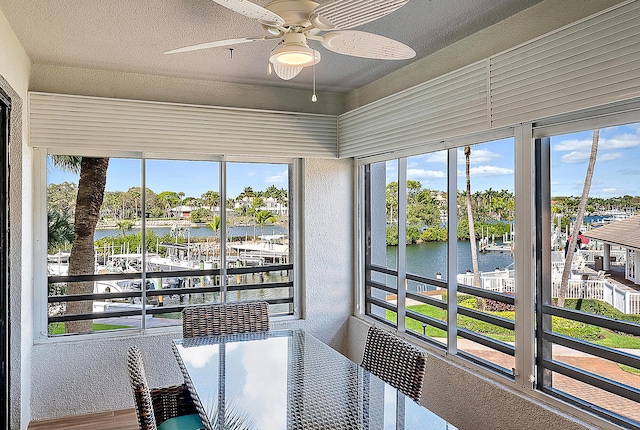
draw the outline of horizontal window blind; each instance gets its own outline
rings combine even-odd
[[[491,111],[492,126],[496,127],[535,120],[624,100],[640,96],[640,2],[634,2],[574,24],[490,59]]]
[[[226,108],[54,94],[31,92],[29,96],[30,145],[34,147],[90,148],[131,151],[170,152],[260,157],[265,156],[274,157],[335,158],[337,154],[336,116]]]
[[[418,147],[423,151],[441,147],[444,140],[492,130],[502,129],[526,122],[533,122],[612,104],[640,100],[640,1],[633,1],[617,6],[479,62],[351,111],[340,116],[338,122],[339,157],[363,157],[400,151]]]
[[[400,149],[444,138],[477,132],[488,128],[487,102],[486,63],[483,61],[466,67],[350,112],[344,114],[339,117],[339,157],[346,157],[372,155],[392,150]]]

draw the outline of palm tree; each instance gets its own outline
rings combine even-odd
[[[571,269],[571,265],[577,241],[580,228],[582,224],[588,196],[591,184],[598,151],[599,135],[599,129],[594,129],[593,134],[591,151],[582,193],[579,203],[575,222],[569,243],[564,266],[561,283],[558,293],[558,301],[557,303],[559,307],[564,307],[566,294],[568,287],[568,282]]]
[[[466,201],[469,230],[470,248],[472,260],[472,264],[474,279],[474,287],[480,287],[480,278],[477,253],[475,238],[475,231],[471,197],[470,172],[470,161],[471,149],[468,145],[464,147],[465,163],[466,189]]]
[[[109,158],[101,158],[53,156],[54,165],[69,171],[79,172],[78,192],[76,202],[73,243],[69,261],[68,276],[94,274],[94,264],[95,258],[94,239],[95,229],[97,225],[104,196]],[[66,303],[66,314],[89,314],[93,312],[93,301],[74,301]],[[71,295],[78,294],[93,294],[94,286],[94,281],[84,281],[82,282],[71,282],[67,285],[66,293]],[[66,321],[65,326],[65,333],[91,332],[92,328],[92,319],[76,321]]]
[[[48,229],[48,249],[51,251],[62,246],[65,246],[73,241],[74,233],[74,229],[69,217],[66,217],[58,212],[50,209],[47,211]]]
[[[216,215],[215,217],[214,215],[213,221],[207,222],[206,225],[209,228],[213,230],[216,235],[219,230],[220,230],[221,224],[221,220],[220,216]]]
[[[126,235],[126,232],[132,229],[134,225],[135,224],[133,220],[127,220],[122,220],[117,222],[117,229],[122,232],[123,237],[127,236]]]
[[[216,191],[209,190],[207,191],[201,195],[201,199],[204,204],[208,206],[211,210],[213,212],[215,208],[219,203],[219,193]]]
[[[268,210],[260,210],[255,214],[255,218],[256,224],[261,227],[261,235],[264,235],[264,228],[265,224],[269,223],[273,223],[277,222],[277,218]]]

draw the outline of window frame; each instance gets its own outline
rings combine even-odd
[[[550,275],[545,267],[550,267],[550,253],[544,251],[551,240],[540,232],[549,230],[550,221],[539,222],[540,214],[547,210],[542,203],[546,196],[540,192],[540,178],[548,177],[549,173],[541,163],[540,152],[536,148],[536,139],[597,128],[602,128],[640,122],[640,100],[632,102],[614,104],[544,119],[538,122],[526,122],[512,128],[515,139],[515,156],[516,236],[520,238],[515,244],[516,290],[516,320],[515,325],[516,355],[516,373],[513,381],[504,378],[487,368],[458,355],[454,348],[449,347],[446,352],[430,343],[414,337],[409,339],[433,353],[445,356],[454,363],[467,367],[476,373],[515,391],[569,413],[602,428],[613,429],[629,423],[614,420],[611,416],[594,414],[591,409],[567,399],[539,389],[537,384],[542,380],[537,365],[543,350],[542,343],[537,342],[536,324],[543,324],[541,314],[542,300],[537,300],[537,286],[545,277]],[[356,295],[358,302],[356,317],[375,324],[375,319],[365,315],[365,283],[364,242],[365,230],[363,213],[366,209],[364,194],[364,166],[371,163],[431,152],[467,144],[480,143],[506,134],[503,129],[473,134],[460,138],[422,144],[405,150],[358,158],[354,162],[357,169],[357,229],[355,236],[357,247],[357,276]],[[408,337],[405,333],[398,331],[399,336]],[[534,287],[523,288],[528,284]],[[456,311],[453,306],[449,312]]]
[[[155,153],[135,151],[121,151],[82,149],[71,147],[58,147],[54,148],[33,148],[34,226],[34,245],[33,254],[34,280],[33,285],[34,343],[61,342],[88,338],[92,339],[128,337],[149,333],[180,331],[181,326],[133,328],[125,330],[101,331],[63,336],[48,336],[47,249],[47,157],[51,155],[64,155],[73,154],[78,156],[120,158],[128,158],[140,161],[141,169],[141,188],[143,196],[146,189],[145,171],[148,160],[197,161],[219,162],[218,180],[221,201],[226,201],[226,163],[239,163],[288,164],[292,170],[290,174],[289,207],[290,224],[294,227],[289,230],[291,247],[293,295],[293,313],[286,315],[272,316],[272,319],[282,321],[302,319],[301,304],[301,280],[302,254],[300,236],[300,230],[303,189],[302,176],[303,172],[301,159],[284,157],[250,157],[164,152]],[[221,301],[227,293],[226,285],[221,290]],[[144,281],[145,272],[141,272],[140,278]],[[147,229],[142,228],[143,239]],[[227,215],[223,212],[222,223]],[[140,296],[145,297],[143,288]],[[146,222],[142,219],[143,227]]]
[[[358,303],[356,316],[367,320],[381,322],[367,314],[366,292],[367,270],[367,243],[366,211],[369,210],[365,192],[366,183],[365,170],[369,164],[386,161],[398,160],[399,166],[406,166],[407,157],[447,150],[447,195],[457,195],[458,190],[457,165],[457,150],[466,145],[473,145],[508,138],[514,138],[514,192],[516,196],[524,191],[531,198],[528,204],[516,205],[516,213],[530,214],[532,210],[532,169],[524,170],[518,167],[524,164],[531,166],[533,152],[524,137],[528,131],[531,135],[530,127],[520,125],[515,127],[507,127],[467,136],[417,146],[406,150],[355,159],[358,181],[358,229],[357,233],[358,253],[358,280],[356,296]],[[521,355],[514,354],[516,365],[511,375],[498,366],[481,360],[463,352],[459,352],[454,341],[458,335],[456,316],[459,314],[457,302],[448,300],[446,304],[447,316],[447,345],[442,345],[430,339],[407,333],[403,323],[394,326],[400,335],[426,346],[438,353],[445,351],[453,360],[462,364],[475,363],[482,374],[493,379],[513,382],[517,385],[527,385],[526,378],[533,373],[533,359],[527,360],[521,359]],[[532,312],[527,312],[523,300],[504,297],[504,299],[516,306],[516,319],[514,323],[516,330],[515,348],[533,351],[533,336],[529,339],[518,334],[523,328],[533,333],[533,322],[526,322],[527,314],[532,319]],[[534,269],[532,261],[525,259],[523,249],[530,249],[533,244],[519,241],[515,244],[516,297],[525,293],[517,285],[523,285],[522,278],[531,277]],[[448,294],[456,294],[459,288],[469,291],[474,287],[458,286],[456,282],[457,266],[449,263],[457,260],[457,246],[448,246],[447,289]],[[398,261],[398,287],[407,279],[405,262]],[[526,219],[521,214],[525,222],[515,221],[516,232],[525,230],[531,235],[527,219],[532,222],[532,214]],[[449,217],[448,230],[450,238],[457,233],[457,217]],[[456,199],[448,198],[448,213],[456,213],[457,205]],[[400,172],[407,169],[399,168],[399,203],[404,194],[401,183],[407,179],[400,179]],[[404,318],[405,306],[398,306],[398,321]],[[404,303],[402,289],[398,288],[398,303]],[[481,290],[482,295],[492,296],[492,293]],[[399,223],[405,218],[399,211]],[[404,248],[403,241],[399,241],[399,248]],[[530,369],[528,373],[522,372],[523,368]],[[444,283],[434,279],[432,283]],[[533,302],[532,293],[529,304]]]

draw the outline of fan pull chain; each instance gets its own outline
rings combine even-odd
[[[316,87],[316,77],[315,66],[316,62],[315,60],[316,52],[314,48],[313,51],[314,59],[312,67],[313,77],[313,89],[312,102],[317,102]]]

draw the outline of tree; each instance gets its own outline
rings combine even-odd
[[[561,283],[558,293],[558,307],[564,307],[566,294],[568,287],[568,283],[574,251],[576,246],[580,228],[582,224],[588,196],[590,189],[598,151],[599,135],[599,129],[595,129],[593,132],[592,145],[582,193],[579,203],[575,222],[569,243],[564,266]]]
[[[208,220],[212,219],[213,213],[210,209],[206,208],[199,208],[191,211],[190,220],[195,223],[205,222]]]
[[[69,260],[68,276],[94,274],[94,264],[95,258],[94,239],[95,229],[97,225],[104,196],[109,158],[69,157],[53,157],[54,164],[66,170],[79,172],[78,192],[76,201],[73,244]],[[66,314],[91,314],[93,310],[93,301],[71,301],[66,304]],[[93,294],[94,286],[94,281],[83,281],[81,282],[71,282],[67,285],[66,293],[71,295],[78,294]],[[65,323],[65,333],[88,332],[92,330],[92,319],[76,321],[69,321]]]
[[[157,195],[157,199],[159,204],[163,207],[166,212],[167,219],[169,218],[171,209],[179,204],[180,200],[180,196],[176,192],[170,191],[163,191]]]
[[[274,223],[278,220],[277,219],[270,211],[266,210],[261,210],[257,212],[256,212],[255,216],[256,224],[260,226],[261,228],[261,233],[263,236],[264,232],[264,228],[265,224],[270,223]]]
[[[466,191],[466,201],[467,213],[469,228],[470,249],[471,251],[472,263],[474,278],[474,286],[480,287],[480,278],[475,236],[475,231],[472,208],[471,197],[470,166],[470,161],[471,149],[468,145],[464,147],[465,161]]]
[[[211,229],[217,234],[221,227],[221,220],[220,216],[217,215],[213,217],[213,221],[208,222],[207,221],[206,226]]]
[[[52,211],[57,213],[64,217],[73,217],[77,192],[77,184],[69,182],[64,182],[60,184],[49,184],[47,187],[47,208]]]
[[[74,237],[74,228],[69,217],[65,216],[60,213],[50,209],[47,211],[48,231],[48,250],[53,251],[57,248],[66,246],[67,244],[72,242]]]
[[[398,182],[394,181],[389,183],[386,187],[386,205],[387,223],[393,223],[396,219],[398,211]]]
[[[208,206],[211,211],[214,211],[214,208],[219,205],[219,193],[216,191],[209,190],[207,191],[201,195],[201,201],[202,201],[204,205]]]
[[[249,198],[251,198],[255,196],[256,195],[252,187],[248,186],[246,187],[244,187],[242,192],[238,195],[238,199],[241,200],[246,197]]]
[[[131,220],[121,220],[116,223],[118,230],[122,232],[122,236],[124,237],[126,236],[126,232],[132,229],[135,223]]]
[[[141,187],[130,187],[127,191],[124,196],[125,202],[127,209],[126,218],[137,218],[140,216],[140,212],[142,212],[141,195]]]

